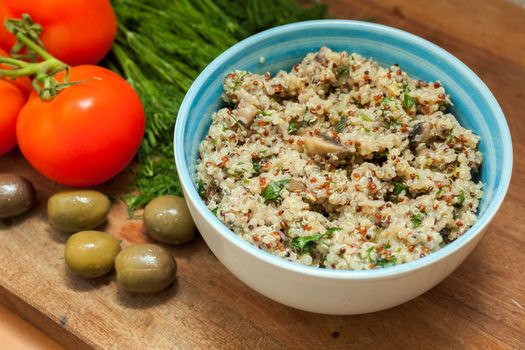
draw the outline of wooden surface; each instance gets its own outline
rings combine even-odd
[[[525,10],[517,4],[502,0],[468,1],[394,1],[353,1],[334,1],[331,10],[333,16],[348,18],[365,18],[413,32],[447,49],[473,69],[492,90],[506,114],[512,133],[515,157],[513,178],[507,199],[478,247],[456,272],[432,290],[410,302],[390,310],[367,315],[340,317],[312,314],[285,307],[258,294],[242,284],[219,263],[200,239],[188,245],[172,249],[179,265],[178,282],[167,291],[154,297],[131,297],[117,291],[113,275],[98,281],[83,281],[67,276],[63,260],[63,245],[68,236],[51,230],[46,223],[45,204],[47,197],[60,188],[33,172],[17,152],[0,159],[0,171],[16,172],[30,178],[37,185],[39,204],[30,214],[0,225],[0,300],[68,348],[137,349],[199,348],[220,349],[256,349],[421,348],[525,349],[525,268],[523,262],[525,243],[525,117]],[[145,240],[140,221],[127,220],[125,207],[115,204],[105,229],[128,244]],[[130,174],[124,174],[104,186],[103,190],[116,195],[125,185]]]

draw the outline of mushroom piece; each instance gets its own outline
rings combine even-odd
[[[254,120],[256,115],[257,115],[258,110],[254,105],[247,103],[241,102],[238,106],[237,111],[236,109],[235,115],[238,121],[244,126],[248,128],[250,127]]]
[[[478,164],[470,169],[471,181],[473,181],[475,183],[479,183],[479,182],[481,178],[481,172],[480,165]]]
[[[446,139],[452,130],[452,126],[450,125],[445,124],[441,123],[436,124],[436,128],[437,136],[443,139]]]
[[[311,154],[323,155],[331,153],[334,154],[342,154],[351,152],[349,149],[340,143],[329,137],[323,134],[316,136],[302,136],[306,151]]]
[[[450,243],[450,241],[449,236],[451,232],[450,228],[446,227],[439,232],[442,238],[444,243]]]
[[[294,179],[291,179],[289,183],[289,185],[288,189],[290,192],[299,193],[300,193],[306,190],[306,186],[302,181]]]
[[[416,124],[411,131],[410,131],[408,136],[410,143],[414,144],[417,143],[425,143],[430,142],[433,136],[432,133],[432,125],[428,122],[421,122],[417,124]]]

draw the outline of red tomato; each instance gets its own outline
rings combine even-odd
[[[137,94],[125,80],[116,74],[102,67],[87,65],[70,68],[70,81],[84,81],[77,85],[71,86],[62,91],[52,101],[42,101],[34,91],[20,113],[17,124],[17,136],[20,150],[32,166],[48,178],[66,186],[87,187],[98,185],[119,173],[130,163],[141,143],[145,126],[145,116],[143,107]],[[54,77],[61,83],[64,75],[63,71]]]
[[[20,110],[26,102],[31,90],[31,82],[26,78],[21,78],[14,80],[7,78],[0,78],[0,156],[4,155],[16,147],[16,122]],[[0,49],[0,56],[7,56],[7,53]],[[0,69],[8,69],[8,67],[0,64]]]
[[[20,18],[23,13],[28,13],[35,22],[43,26],[41,37],[46,49],[50,54],[69,65],[92,64],[98,63],[108,52],[116,35],[117,21],[109,0],[0,0],[0,47],[9,52],[15,41],[15,37],[4,28],[3,23],[6,18]]]

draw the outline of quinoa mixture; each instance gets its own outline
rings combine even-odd
[[[268,73],[262,75],[241,71],[232,72],[225,78],[223,98],[227,106],[215,113],[208,134],[201,143],[197,172],[198,190],[210,210],[235,233],[258,248],[284,259],[315,267],[357,270],[391,266],[416,260],[436,251],[463,234],[475,223],[478,204],[483,194],[479,174],[482,156],[477,149],[479,137],[459,124],[455,117],[445,109],[452,103],[441,83],[411,79],[397,64],[385,69],[374,61],[354,53],[336,52],[324,47],[318,52],[309,54],[289,72],[282,71],[273,77]]]

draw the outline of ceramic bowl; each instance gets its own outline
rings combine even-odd
[[[236,276],[247,285],[269,298],[292,307],[313,312],[329,314],[356,314],[376,311],[396,306],[418,296],[433,287],[454,271],[476,246],[502,203],[510,182],[512,167],[512,145],[508,126],[499,105],[485,84],[464,64],[446,51],[423,39],[403,31],[377,24],[342,20],[321,20],[297,23],[273,28],[248,38],[230,48],[212,62],[197,78],[188,92],[180,108],[175,129],[174,148],[178,172],[189,208],[200,232],[209,247],[220,261]],[[477,223],[461,237],[438,251],[416,261],[388,268],[360,271],[322,269],[304,266],[275,257],[242,240],[218,220],[207,208],[197,193],[195,183],[198,148],[210,125],[212,114],[224,105],[221,99],[223,80],[229,72],[238,69],[261,73],[288,70],[308,53],[318,51],[323,45],[339,51],[355,52],[374,59],[385,67],[397,63],[412,77],[428,81],[440,80],[454,102],[451,112],[458,117],[461,124],[481,136],[480,149],[484,157],[481,174],[485,194],[480,204]]]

